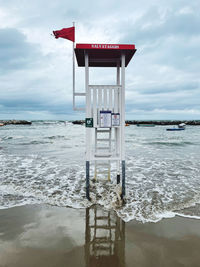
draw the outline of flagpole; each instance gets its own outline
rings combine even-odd
[[[75,40],[74,40],[72,48],[73,49],[72,54],[73,52],[73,61],[72,68],[73,70],[72,69],[73,73],[73,108],[75,111],[75,55],[74,51],[75,45]],[[73,22],[73,27],[75,27],[75,22]]]

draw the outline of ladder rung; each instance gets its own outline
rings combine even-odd
[[[108,170],[104,170],[100,171],[98,169],[97,174],[108,174]]]
[[[90,160],[97,161],[109,161],[107,160],[112,161],[122,160],[121,159],[121,158],[122,157],[118,156],[113,155],[113,156],[109,158],[110,157],[99,157],[99,158],[94,156],[90,158],[92,159]]]
[[[74,95],[77,96],[85,96],[87,94],[85,93],[81,93],[75,92]]]
[[[102,225],[98,225],[100,226],[96,225],[96,226],[91,225],[91,228],[102,229],[111,230],[109,229],[114,229],[117,227],[113,225],[114,226]]]
[[[99,244],[106,244],[104,245],[109,244],[111,244],[115,242],[111,240],[106,239],[108,240],[104,239],[106,240],[99,240],[99,238],[94,238],[94,241],[98,243]]]
[[[108,162],[100,163],[96,162],[96,168],[98,165],[98,167],[102,166],[105,167],[110,167],[110,162]]]
[[[94,157],[109,157],[113,154],[111,153],[104,154],[102,153],[103,154],[99,153],[100,154],[97,153],[93,154],[96,156]]]
[[[96,218],[97,220],[101,220],[110,219],[106,216],[97,216]],[[105,237],[98,237],[99,239],[103,239]]]
[[[110,141],[110,139],[109,139],[105,138],[107,139],[99,138],[98,137],[97,141]]]
[[[110,250],[110,247],[101,246],[97,246],[96,244],[95,248],[97,251],[100,250]]]
[[[100,150],[105,149],[110,149],[110,147],[96,147],[97,151],[99,148]]]
[[[74,107],[73,110],[78,111],[85,111],[85,108],[80,108]]]
[[[103,155],[97,154],[96,153],[95,158],[108,158],[112,156],[110,155],[109,155],[101,154]]]
[[[107,133],[105,132],[109,133],[111,130],[110,129],[108,130],[103,129],[99,130],[97,128],[97,133]]]

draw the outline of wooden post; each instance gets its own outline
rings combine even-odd
[[[122,200],[124,198],[125,194],[125,160],[122,160]]]
[[[124,198],[125,194],[125,54],[123,53],[121,57],[121,83],[122,87],[121,98],[121,150],[122,168],[122,198]]]
[[[115,145],[117,153],[118,155],[120,152],[120,130],[121,129],[117,128],[115,130],[115,135],[116,143]],[[117,65],[117,71],[116,84],[119,85],[120,85],[120,63],[118,60]],[[117,160],[117,184],[120,184],[120,160]],[[117,103],[115,103],[116,105],[115,112],[118,113],[120,109],[119,104],[120,103],[119,98],[119,91],[117,94]]]
[[[89,201],[90,199],[90,162],[88,161],[86,161],[86,196]]]
[[[86,196],[89,201],[90,199],[90,165],[91,147],[91,128],[87,128],[86,126]],[[85,52],[85,82],[86,100],[86,118],[91,118],[91,91],[89,87],[89,61],[88,54],[89,53]]]

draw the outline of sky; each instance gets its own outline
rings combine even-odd
[[[0,0],[0,119],[54,120],[63,120],[84,119],[85,114],[73,111],[72,104],[72,42],[61,38],[55,39],[52,35],[52,31],[73,26],[71,22],[75,22],[76,36],[76,43],[104,43],[135,44],[137,51],[126,69],[126,119],[139,120],[196,120],[200,118],[200,0],[187,1],[183,0],[142,0],[138,1],[130,0],[123,1],[117,0],[85,1],[53,0]],[[90,84],[115,84],[116,72],[115,68],[90,68]],[[84,93],[84,68],[76,67],[76,90]]]

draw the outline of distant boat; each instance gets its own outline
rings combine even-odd
[[[130,124],[126,123],[125,126],[130,126]]]
[[[4,124],[2,123],[0,123],[0,126],[4,126]]]
[[[180,129],[184,129],[183,128],[185,129],[186,124],[184,123],[182,123],[178,125],[179,130]]]
[[[170,131],[178,131],[185,130],[186,123],[185,125],[185,123],[182,123],[178,125],[178,128],[173,127],[175,128],[168,128],[165,130]]]
[[[185,128],[168,128],[165,130],[170,131],[178,131],[185,130]]]
[[[138,127],[154,127],[156,125],[154,124],[137,124]]]

